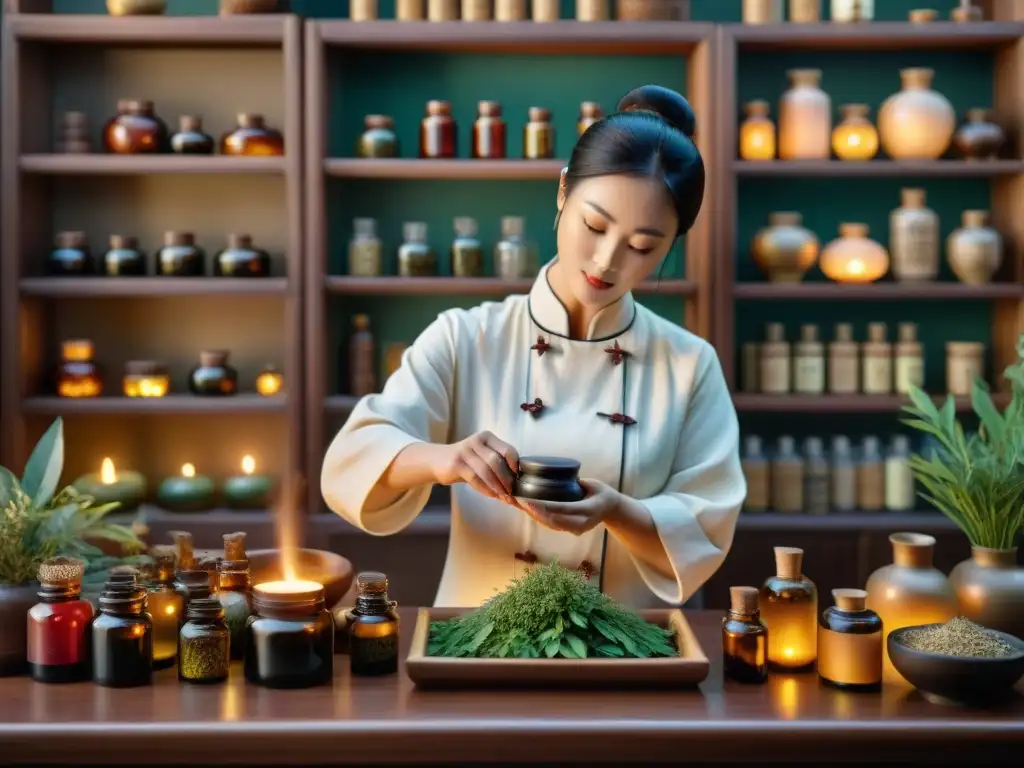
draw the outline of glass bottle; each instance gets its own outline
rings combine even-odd
[[[795,449],[794,437],[784,435],[779,438],[777,451],[771,462],[771,487],[772,508],[779,513],[799,513],[804,511],[804,462]]]
[[[246,681],[272,688],[300,688],[330,683],[333,676],[334,644],[334,623],[332,615],[324,606],[324,588],[316,582],[290,581],[257,584],[253,589],[253,614],[247,622],[244,667]]]
[[[831,455],[831,463],[830,504],[832,509],[838,512],[851,512],[857,509],[857,469],[849,437],[842,435],[833,436]]]
[[[862,378],[864,394],[887,395],[892,393],[893,384],[892,346],[887,340],[887,328],[885,323],[876,322],[868,324],[868,340],[862,344]]]
[[[133,578],[132,582],[125,581],[120,584],[108,584],[100,598],[100,614],[92,624],[93,682],[106,687],[131,687],[151,684],[152,678],[153,644],[152,619],[147,610],[147,590],[136,583]]]
[[[973,108],[966,111],[966,122],[959,128],[954,136],[954,144],[961,155],[968,160],[991,160],[998,159],[1000,151],[1006,140],[1006,134],[1000,126],[993,121],[991,110]]]
[[[823,515],[828,513],[830,508],[829,501],[829,466],[821,438],[812,436],[807,438],[805,442],[804,493],[805,511],[810,514]]]
[[[420,157],[428,159],[450,159],[455,157],[457,153],[457,126],[451,114],[451,105],[448,101],[436,100],[430,100],[427,104],[425,117],[421,120],[420,133]]]
[[[392,158],[399,157],[400,151],[398,140],[394,128],[394,120],[391,116],[374,114],[364,116],[364,129],[357,141],[356,154],[358,158]]]
[[[437,261],[434,253],[427,242],[428,234],[427,224],[423,222],[404,222],[403,227],[404,242],[400,246],[398,252],[398,271],[400,276],[409,277],[418,277],[435,276],[437,272]]]
[[[765,341],[759,345],[759,373],[758,380],[761,391],[766,394],[788,394],[791,390],[791,377],[792,373],[790,344],[785,340],[785,329],[782,323],[766,323],[765,330]]]
[[[884,464],[880,451],[878,438],[874,436],[867,436],[863,439],[860,459],[857,466],[857,487],[858,509],[865,511],[881,511],[884,506]]]
[[[124,154],[151,154],[165,152],[169,147],[169,134],[166,124],[155,115],[153,102],[148,100],[129,100],[124,103],[125,111],[119,114],[105,126],[103,137],[104,146],[109,153]]]
[[[774,668],[789,670],[802,669],[814,663],[817,652],[817,627],[818,605],[816,586],[802,574],[803,549],[789,547],[775,547],[776,574],[765,581],[760,591],[759,603],[762,621],[768,631],[770,639],[767,656],[769,664]]]
[[[478,115],[473,125],[472,148],[472,157],[479,159],[504,159],[507,155],[507,125],[502,116],[502,108],[499,102],[490,100],[478,102]]]
[[[822,682],[852,691],[878,691],[881,685],[883,664],[882,621],[876,613],[866,608],[867,592],[859,589],[836,589],[831,592],[836,605],[826,609],[821,615],[818,625],[818,674]]]
[[[770,117],[770,106],[767,101],[759,99],[747,103],[744,108],[746,116],[740,127],[740,141],[739,154],[742,159],[754,161],[769,161],[775,159],[777,141],[775,125]]]
[[[234,277],[270,277],[271,262],[269,254],[264,250],[254,247],[252,237],[247,234],[239,234],[233,233],[228,235],[227,242],[227,248],[219,252],[215,257],[213,265],[215,276]]]
[[[370,326],[370,317],[365,314],[357,314],[353,316],[353,329],[349,342],[349,364],[350,394],[356,397],[361,397],[377,391],[376,378],[374,374],[375,345]]]
[[[108,276],[142,276],[146,274],[146,256],[138,247],[138,240],[135,236],[111,235],[109,239],[109,248],[102,258],[102,273]]]
[[[969,397],[972,392],[975,379],[984,379],[985,345],[980,342],[946,342],[946,388],[947,394],[963,397]]]
[[[119,118],[127,113],[132,100],[128,99],[118,99],[116,106],[116,113],[105,122],[101,130],[101,141],[106,149],[106,137],[112,132],[115,125]]]
[[[233,661],[243,659],[245,644],[245,627],[251,612],[251,580],[250,565],[245,546],[246,533],[242,532],[223,534],[224,548],[224,555],[217,565],[218,581],[216,596],[224,610],[224,616],[231,640],[230,656]]]
[[[831,138],[832,148],[838,158],[845,161],[863,161],[872,159],[877,154],[879,147],[879,137],[876,129],[869,119],[870,106],[866,104],[845,104],[840,106],[841,122],[833,129]]]
[[[913,323],[899,323],[898,328],[898,339],[894,347],[895,391],[899,394],[909,394],[911,387],[923,388],[924,378],[924,371],[923,348],[917,337],[917,326]]]
[[[483,248],[477,236],[478,228],[476,220],[470,217],[456,217],[453,223],[455,235],[451,248],[451,262],[453,275],[457,277],[479,277],[483,275]]]
[[[156,273],[161,276],[180,277],[201,276],[205,274],[205,265],[206,255],[202,248],[196,246],[194,235],[188,232],[167,231],[164,236],[164,246],[156,253]]]
[[[823,394],[825,387],[825,363],[824,346],[818,338],[818,326],[811,324],[806,324],[801,327],[801,338],[794,346],[794,362],[793,366],[794,380],[794,391],[803,394]]]
[[[748,489],[743,507],[745,511],[754,512],[766,512],[770,507],[770,468],[767,460],[763,453],[761,437],[755,436],[747,436],[744,441],[745,450],[742,462],[742,468]]]
[[[885,483],[884,503],[886,509],[892,511],[909,511],[914,509],[916,496],[914,476],[909,464],[910,450],[910,441],[906,435],[896,435],[892,439],[884,467]]]
[[[349,276],[371,277],[380,276],[382,272],[382,243],[376,233],[376,220],[371,218],[355,218],[353,222],[353,235],[348,244],[348,272]]]
[[[229,629],[224,619],[224,606],[215,598],[201,598],[190,602],[187,609],[187,620],[181,628],[179,638],[179,657],[178,674],[179,680],[195,683],[218,683],[227,679],[231,657]]]
[[[74,398],[97,397],[102,394],[103,384],[98,367],[94,361],[94,347],[92,341],[84,339],[62,341],[61,350],[61,360],[57,373],[57,393],[58,397]]]
[[[173,547],[161,545],[150,548],[150,555],[155,559],[156,571],[154,579],[147,587],[148,595],[147,600],[148,610],[152,619],[153,647],[153,669],[161,669],[173,666],[177,658],[179,629],[185,615],[185,597],[176,590],[174,585],[175,571],[175,551]]]
[[[213,137],[204,132],[201,118],[197,116],[180,116],[179,121],[179,130],[171,136],[170,143],[172,152],[185,155],[212,155],[216,146]]]
[[[54,276],[74,276],[91,274],[95,273],[95,264],[88,245],[86,234],[80,231],[65,231],[56,233],[53,249],[50,253],[47,260],[47,274]]]
[[[284,156],[284,138],[280,132],[267,126],[263,114],[241,113],[237,117],[237,127],[221,136],[220,151],[222,155],[243,156]]]
[[[754,587],[730,587],[731,606],[722,624],[723,664],[725,676],[741,683],[765,683],[768,674],[767,659],[769,644],[769,633],[760,619],[758,590]]]
[[[530,107],[528,111],[528,120],[523,129],[523,158],[528,159],[546,159],[555,157],[555,130],[551,122],[551,111],[541,107]]]
[[[229,352],[222,350],[201,351],[199,358],[199,364],[189,373],[189,389],[194,395],[213,396],[223,396],[236,394],[238,390],[238,377],[237,370],[228,364]]]
[[[495,273],[500,279],[509,280],[516,280],[529,278],[535,275],[536,271],[529,246],[525,239],[525,218],[517,216],[506,216],[501,219],[501,239],[496,243],[494,253]]]
[[[40,601],[27,612],[27,659],[31,676],[37,682],[56,683],[84,681],[90,677],[91,663],[89,643],[94,612],[92,604],[80,597],[85,566],[83,561],[62,557],[48,559],[40,565],[38,573]]]
[[[831,394],[853,394],[859,391],[860,374],[859,369],[859,345],[854,341],[852,324],[847,323],[837,323],[835,327],[835,335],[834,340],[828,344],[828,389]]]
[[[593,124],[603,119],[603,114],[601,106],[598,102],[588,101],[581,102],[577,126],[577,133],[579,137]]]
[[[351,622],[348,627],[351,668],[352,675],[369,676],[397,673],[399,648],[399,621],[396,603],[388,600],[386,575],[378,572],[365,572],[358,575],[357,580],[358,594],[355,611],[351,614]]]
[[[829,159],[831,155],[831,99],[820,87],[821,69],[794,69],[786,72],[791,86],[780,98],[778,125],[778,157],[784,160]]]
[[[891,261],[890,268],[897,281],[932,281],[938,276],[940,261],[940,241],[939,220],[937,214],[926,206],[926,194],[923,188],[905,188],[901,190],[901,205],[890,213],[890,233],[889,244]]]

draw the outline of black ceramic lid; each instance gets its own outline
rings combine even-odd
[[[520,474],[536,476],[547,478],[558,478],[573,479],[577,477],[580,469],[580,462],[572,459],[547,456],[529,456],[520,458],[519,464]]]

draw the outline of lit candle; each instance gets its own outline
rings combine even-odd
[[[319,582],[286,580],[257,584],[253,589],[254,615],[246,622],[244,674],[248,682],[271,687],[299,688],[331,683],[333,673],[335,623],[332,615],[325,607],[325,590]]]
[[[282,374],[274,366],[268,366],[257,376],[256,383],[256,390],[260,395],[269,397],[282,393],[284,383]]]
[[[189,462],[182,466],[180,475],[167,478],[163,480],[158,488],[157,495],[158,500],[163,507],[171,511],[185,512],[190,511],[201,511],[209,508],[214,494],[214,482],[208,477],[196,474],[195,466]]]
[[[121,510],[133,510],[146,496],[146,478],[138,472],[127,470],[117,470],[112,459],[107,457],[102,460],[99,472],[84,475],[74,481],[73,486],[79,492],[93,498],[97,505],[119,502]]]
[[[131,361],[125,364],[125,374],[123,378],[123,392],[126,397],[163,397],[168,393],[170,386],[169,376],[166,368],[163,364],[153,361]]]
[[[223,495],[228,506],[238,509],[266,509],[274,481],[268,476],[255,474],[256,464],[255,460],[251,455],[247,455],[242,458],[241,466],[242,474],[232,476],[226,479],[223,488]]]

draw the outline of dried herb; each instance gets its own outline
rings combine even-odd
[[[995,633],[963,617],[957,617],[940,626],[909,630],[902,635],[903,644],[913,650],[936,654],[959,657],[984,658],[1000,658],[1017,654],[1016,650]]]
[[[612,600],[587,582],[579,572],[556,564],[538,566],[476,610],[463,616],[431,624],[428,653],[434,656],[492,658],[559,658],[578,659],[593,657],[645,658],[674,656],[677,652],[672,631],[653,625]]]

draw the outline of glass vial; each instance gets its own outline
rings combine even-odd
[[[509,280],[515,280],[533,277],[536,271],[531,254],[529,246],[525,240],[525,218],[517,216],[506,216],[501,219],[501,238],[495,246],[494,256],[495,264],[495,273],[500,279]]]
[[[555,130],[551,122],[551,111],[541,107],[530,107],[528,111],[528,122],[524,125],[523,134],[523,158],[528,159],[548,159],[555,157]]]
[[[353,222],[353,235],[348,244],[348,272],[349,276],[374,277],[382,275],[382,243],[377,234],[376,220],[371,218],[355,218]]]
[[[348,627],[351,667],[352,674],[367,676],[397,673],[399,649],[399,621],[395,603],[388,600],[386,575],[378,572],[365,572],[357,577],[358,596],[355,610],[351,616],[351,622]]]
[[[832,594],[835,605],[826,609],[822,614],[818,626],[818,673],[821,680],[830,685],[854,691],[877,691],[881,688],[883,647],[882,638],[882,622],[876,613],[866,608],[867,592],[859,589],[834,589]]]
[[[230,635],[228,627],[224,620],[224,608],[217,598],[204,598],[192,601],[188,606],[186,623],[182,626],[180,634],[180,655],[178,674],[180,680],[195,683],[217,683],[227,679],[230,665]]]
[[[895,374],[895,389],[898,394],[909,394],[911,387],[922,388],[924,383],[924,371],[923,348],[917,337],[917,326],[913,323],[899,323],[898,328],[898,335],[894,350]]]
[[[760,345],[755,342],[744,342],[741,348],[741,391],[745,393],[756,393],[760,391],[759,379],[760,355]]]
[[[153,669],[161,669],[173,666],[176,661],[179,630],[185,614],[185,597],[175,589],[174,583],[175,571],[175,550],[169,546],[155,546],[150,549],[150,555],[155,559],[155,572],[153,580],[147,587],[147,606],[152,619],[153,637]]]
[[[885,463],[885,509],[892,511],[909,511],[914,509],[916,496],[914,476],[909,464],[910,450],[910,442],[908,437],[904,435],[896,435],[892,439],[889,451]]]
[[[437,272],[436,256],[428,244],[428,228],[426,222],[404,222],[403,227],[404,242],[398,248],[398,271],[400,276],[407,277],[420,277],[435,276]]]
[[[426,159],[450,159],[455,157],[457,152],[457,126],[451,114],[451,102],[440,100],[432,100],[427,103],[425,117],[421,120],[420,135],[420,157]]]
[[[593,124],[600,121],[603,117],[602,109],[599,103],[591,101],[586,101],[581,103],[577,125],[577,133],[579,137]]]
[[[794,346],[794,389],[797,393],[806,394],[823,394],[825,389],[825,361],[824,346],[819,338],[817,325],[806,324],[801,327],[801,338]]]
[[[883,395],[892,393],[893,386],[892,346],[887,340],[887,328],[885,323],[876,322],[868,324],[868,339],[862,346],[862,374],[863,390],[865,394],[872,394]]]
[[[744,510],[750,512],[766,512],[770,506],[770,468],[767,460],[763,453],[761,437],[756,436],[747,436],[744,441],[744,455],[742,461],[742,468],[747,485],[747,494],[744,504]]]
[[[726,677],[741,683],[765,683],[768,672],[767,661],[769,642],[768,631],[760,619],[758,590],[753,586],[730,587],[731,606],[722,624],[723,660],[723,670]]]
[[[251,573],[245,545],[246,534],[242,532],[223,534],[224,550],[223,558],[217,562],[217,588],[215,597],[223,608],[223,619],[230,634],[230,658],[235,661],[243,658],[245,643],[245,628],[251,612]]]
[[[132,687],[151,684],[152,678],[152,621],[147,609],[147,590],[138,585],[134,574],[121,574],[117,580],[108,581],[100,598],[100,614],[92,624],[93,682],[106,687]]]
[[[790,345],[785,339],[785,331],[782,323],[768,323],[765,327],[765,341],[759,345],[760,363],[758,380],[762,392],[768,394],[788,394],[791,390],[791,352]]]
[[[852,325],[848,323],[837,323],[835,329],[834,339],[828,346],[828,389],[831,394],[856,394],[859,390],[860,373],[859,368],[859,345],[854,341]]]
[[[377,391],[376,378],[374,372],[375,344],[370,325],[370,317],[365,314],[355,314],[352,320],[353,329],[349,341],[349,366],[350,394],[356,397],[362,397]]]
[[[863,439],[860,461],[857,466],[857,487],[858,509],[866,511],[881,511],[884,506],[884,464],[880,451],[879,441],[877,437],[868,436]]]
[[[40,601],[27,612],[27,659],[31,676],[36,681],[46,683],[62,683],[89,680],[91,665],[89,643],[94,612],[92,604],[81,598],[81,586],[86,564],[82,561],[63,557],[48,559],[40,565],[38,572]]]
[[[476,220],[470,217],[456,217],[453,222],[455,237],[451,246],[451,260],[452,272],[455,277],[479,277],[483,275],[484,263],[483,249],[478,237],[478,228]]]
[[[745,117],[739,128],[739,154],[742,159],[754,161],[769,161],[775,159],[777,139],[775,126],[770,117],[770,106],[767,101],[758,99],[747,103],[744,107]]]
[[[491,100],[478,101],[478,115],[473,125],[472,148],[472,157],[479,159],[502,159],[506,157],[507,151],[507,125],[502,116],[502,108],[499,102]]]
[[[817,629],[818,603],[816,586],[802,574],[803,549],[789,547],[775,547],[776,574],[765,581],[761,589],[759,602],[762,622],[768,630],[771,641],[768,648],[768,663],[775,668],[789,670],[806,668],[815,662],[817,651]]]
[[[817,437],[808,437],[805,442],[804,496],[805,506],[805,511],[811,514],[821,515],[828,514],[830,507],[829,466],[821,438]]]
[[[831,455],[830,507],[837,512],[851,512],[857,510],[857,467],[849,437],[842,435],[833,436]]]
[[[799,513],[804,511],[804,464],[800,456],[796,453],[794,437],[789,436],[781,436],[778,441],[778,448],[771,465],[771,481],[770,485],[773,510],[782,513]]]

